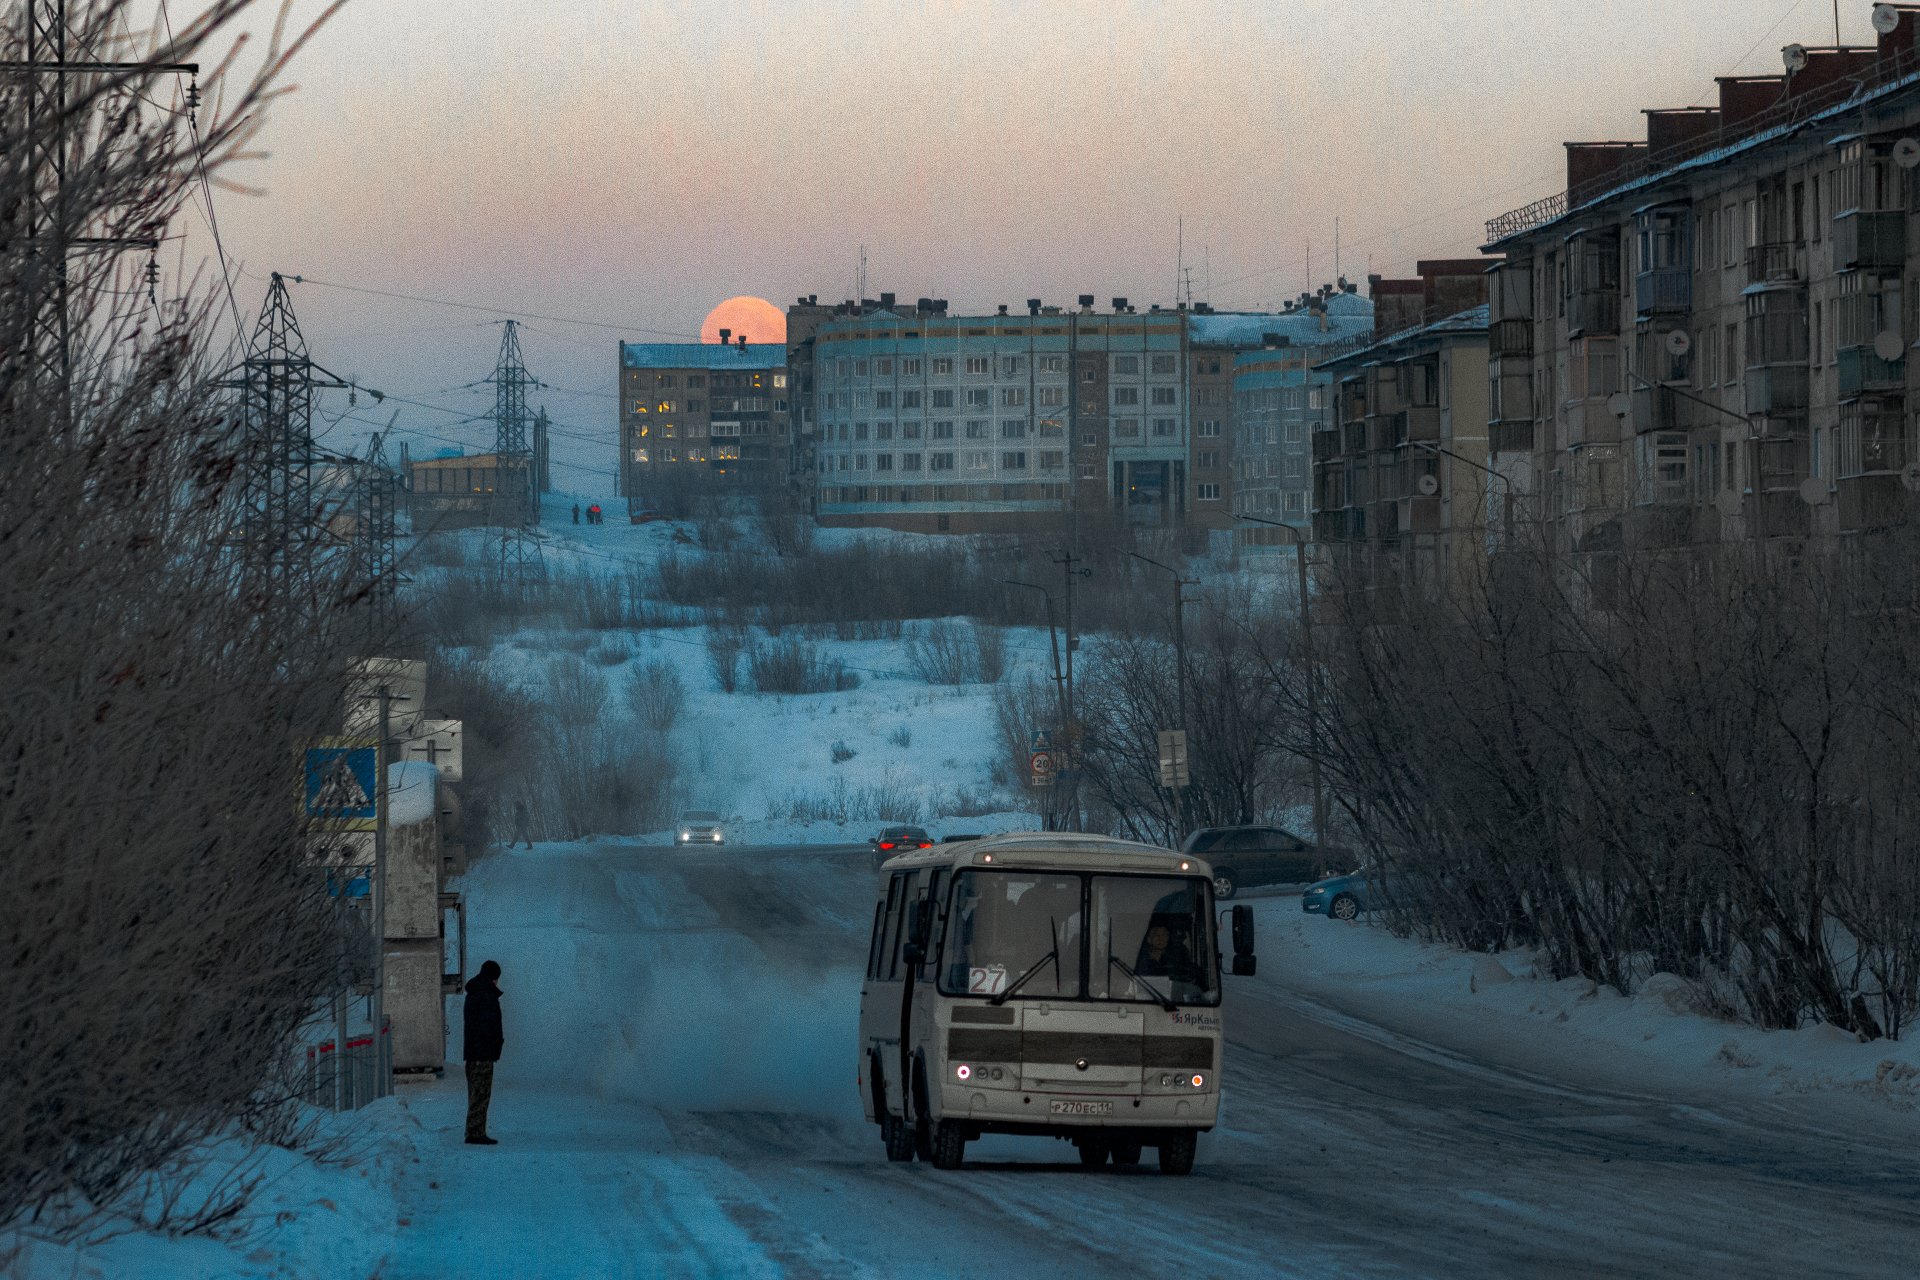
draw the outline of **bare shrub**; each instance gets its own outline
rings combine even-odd
[[[843,763],[852,759],[856,756],[857,752],[842,740],[837,740],[830,746],[830,756],[833,763]]]
[[[0,1224],[32,1216],[40,1234],[71,1237],[157,1170],[194,1168],[214,1138],[260,1130],[287,1099],[272,1083],[292,1037],[343,970],[334,917],[291,804],[304,782],[297,746],[339,724],[348,657],[392,639],[365,631],[353,606],[367,588],[329,547],[321,511],[294,509],[278,554],[239,554],[233,533],[260,523],[248,469],[269,460],[229,399],[210,392],[232,355],[213,345],[210,294],[149,297],[133,254],[52,252],[65,284],[56,294],[46,242],[14,226],[0,249],[0,677],[0,956]],[[168,94],[174,78],[152,66],[123,75],[72,75],[62,111],[27,113],[34,76],[0,77],[0,209],[17,211],[45,198],[42,147],[64,157],[61,221],[107,234],[179,227],[198,167],[183,115],[150,110],[147,99]],[[217,176],[248,143],[283,68],[276,46],[257,79],[233,70],[201,107],[207,169]],[[70,49],[124,56],[128,5],[80,0],[61,9]],[[164,57],[219,65],[244,3],[185,24]],[[156,1226],[183,1229],[231,1216],[232,1197],[158,1203]],[[56,297],[70,328],[63,377],[43,327]],[[0,31],[0,61],[25,63],[24,20]]]
[[[779,556],[803,556],[812,551],[815,541],[815,525],[804,496],[796,489],[782,486],[769,490],[758,499],[756,515],[756,527],[761,539]]]
[[[976,620],[972,625],[974,648],[974,662],[977,679],[987,684],[998,684],[1006,678],[1008,658],[1006,636],[1003,628]]]
[[[804,694],[847,691],[859,686],[859,674],[847,670],[840,660],[822,654],[818,645],[793,634],[752,644],[747,653],[748,672],[756,689],[761,693]]]
[[[707,628],[706,645],[710,663],[717,685],[722,692],[730,694],[739,690],[741,658],[748,644],[748,638],[744,628],[726,624],[714,624]]]
[[[637,664],[629,670],[625,686],[625,695],[629,707],[638,721],[657,733],[667,733],[675,727],[686,701],[687,689],[673,664],[660,660],[653,660],[643,664]]]
[[[910,726],[903,724],[892,731],[889,735],[888,741],[892,744],[903,749],[910,747],[912,742],[912,732]]]
[[[618,666],[628,661],[632,655],[632,649],[624,639],[617,637],[608,637],[589,648],[586,655],[589,661],[599,666],[608,667]]]
[[[880,783],[862,786],[850,784],[844,776],[834,777],[823,792],[793,790],[781,801],[769,807],[769,818],[797,822],[824,821],[842,823],[920,823],[928,818],[928,806],[911,780],[890,770],[884,771]]]
[[[607,679],[579,658],[569,654],[555,656],[548,666],[546,706],[558,724],[564,728],[589,727],[597,724],[608,703],[609,691]]]
[[[930,685],[958,685],[970,682],[976,670],[977,643],[958,624],[945,620],[937,620],[927,624],[907,646],[908,660],[915,674]]]
[[[531,694],[494,675],[485,659],[456,650],[434,650],[429,669],[429,694],[436,713],[463,721],[462,838],[474,857],[497,842],[514,799],[530,800],[543,714],[540,703]]]

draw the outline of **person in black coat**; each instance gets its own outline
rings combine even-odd
[[[503,1031],[498,980],[502,972],[500,964],[488,959],[475,977],[466,984],[463,1011],[463,1054],[468,1091],[468,1107],[465,1142],[478,1145],[495,1145],[496,1141],[486,1133],[494,1070],[503,1048]]]

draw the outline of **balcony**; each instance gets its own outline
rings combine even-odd
[[[1510,421],[1495,421],[1490,424],[1490,451],[1495,454],[1506,453],[1532,453],[1535,446],[1535,424],[1529,420],[1514,420]]]
[[[1620,328],[1620,296],[1617,289],[1584,289],[1575,292],[1567,302],[1567,327],[1569,336],[1615,334]]]
[[[1532,320],[1527,318],[1513,318],[1493,321],[1489,330],[1489,358],[1496,359],[1506,356],[1530,356],[1534,348],[1534,325]]]
[[[1524,358],[1509,358],[1492,363],[1489,368],[1489,417],[1493,420],[1533,419],[1534,415],[1531,362]]]
[[[1341,430],[1344,453],[1350,456],[1364,454],[1367,450],[1367,426],[1365,421],[1355,421],[1344,424]]]
[[[1676,268],[1649,271],[1639,274],[1635,281],[1635,300],[1638,314],[1643,316],[1665,312],[1688,312],[1692,306],[1692,274],[1690,269]]]
[[[1747,249],[1746,266],[1748,284],[1796,284],[1805,280],[1805,252],[1798,244],[1781,242],[1755,245]]]
[[[1805,364],[1749,367],[1745,372],[1746,411],[1748,415],[1798,416],[1806,414],[1809,403],[1809,370]]]
[[[1562,416],[1566,431],[1565,447],[1569,448],[1598,443],[1618,443],[1621,432],[1621,420],[1611,409],[1608,398],[1591,398],[1567,402],[1563,407]]]
[[[1910,524],[1916,513],[1916,498],[1905,489],[1897,475],[1875,474],[1841,478],[1836,483],[1836,500],[1839,528],[1843,533]]]
[[[1633,428],[1636,433],[1686,431],[1693,427],[1704,408],[1668,386],[1648,387],[1640,384],[1632,392]]]
[[[1854,346],[1838,349],[1837,362],[1838,397],[1842,400],[1852,399],[1866,393],[1899,390],[1905,386],[1904,357],[1890,361],[1883,359],[1871,347]]]
[[[1315,510],[1312,518],[1314,542],[1331,542],[1351,540],[1354,536],[1354,516],[1358,513],[1352,508],[1340,508],[1328,510]]]
[[[1337,431],[1329,430],[1316,430],[1312,436],[1312,458],[1315,463],[1325,462],[1339,456],[1339,435]]]
[[[1406,532],[1416,534],[1441,532],[1442,527],[1442,510],[1441,499],[1437,496],[1427,497],[1415,496],[1403,500],[1399,526]]]
[[[1899,210],[1873,211],[1850,210],[1834,217],[1833,238],[1834,270],[1839,271],[1876,268],[1900,269],[1904,266],[1906,251],[1906,215]]]
[[[1796,490],[1788,489],[1745,494],[1742,513],[1746,523],[1745,534],[1750,539],[1777,538],[1806,538],[1810,532],[1810,509]]]

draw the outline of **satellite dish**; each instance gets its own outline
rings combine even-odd
[[[1902,337],[1897,331],[1887,330],[1876,335],[1874,342],[1874,352],[1882,362],[1893,363],[1903,358],[1905,344]]]
[[[1807,506],[1819,506],[1826,502],[1829,495],[1828,483],[1824,478],[1815,476],[1804,480],[1799,487],[1799,496]]]
[[[1788,72],[1798,72],[1806,68],[1809,61],[1809,52],[1805,46],[1795,43],[1787,46],[1782,51],[1784,64]]]
[[[1631,412],[1631,399],[1627,392],[1617,392],[1608,397],[1607,406],[1610,413],[1617,417],[1624,418]]]
[[[1691,337],[1685,330],[1674,330],[1669,333],[1666,340],[1666,346],[1669,353],[1676,357],[1683,357],[1688,354],[1691,348]]]
[[[1920,167],[1920,140],[1913,137],[1903,137],[1896,142],[1892,154],[1896,165],[1905,170],[1911,170]]]
[[[1920,461],[1908,463],[1899,475],[1904,488],[1911,492],[1920,493]]]
[[[1437,475],[1423,474],[1416,480],[1416,489],[1419,495],[1425,497],[1432,497],[1438,493],[1440,485]]]
[[[1871,18],[1871,24],[1874,30],[1883,35],[1892,33],[1899,25],[1900,13],[1892,3],[1879,3],[1874,5]]]

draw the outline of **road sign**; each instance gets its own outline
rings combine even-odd
[[[1053,754],[1049,751],[1039,750],[1030,754],[1030,771],[1031,785],[1035,787],[1047,787],[1053,784],[1056,774],[1056,766]]]
[[[1187,735],[1185,730],[1162,730],[1157,734],[1159,757],[1160,782],[1162,786],[1171,789],[1183,788],[1189,785],[1190,779],[1187,748]]]
[[[321,739],[304,750],[303,816],[314,826],[334,830],[371,831],[377,828],[378,810],[377,751],[375,743],[368,739],[338,737]]]
[[[374,844],[376,833],[369,831],[347,831],[334,830],[310,832],[306,837],[308,860],[315,865],[334,867],[344,866],[358,868],[371,867],[375,861],[376,853]]]
[[[1033,733],[1031,751],[1035,753],[1048,752],[1052,747],[1050,735],[1046,730],[1037,730]]]

